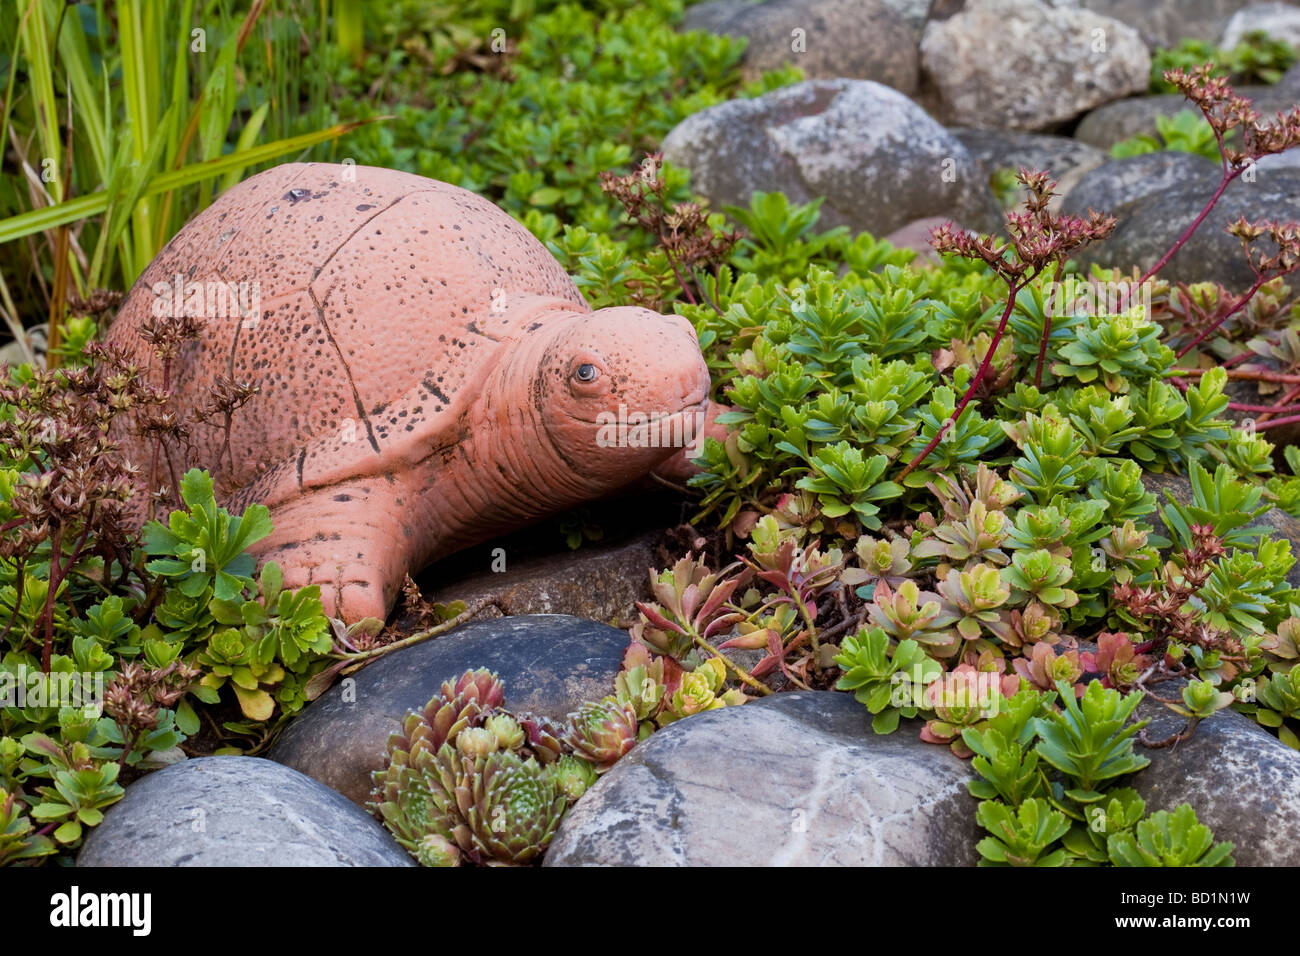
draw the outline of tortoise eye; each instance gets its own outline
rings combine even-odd
[[[574,378],[578,381],[584,383],[590,383],[595,381],[599,376],[599,372],[595,365],[585,363],[577,367],[574,373]]]

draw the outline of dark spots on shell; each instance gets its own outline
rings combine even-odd
[[[356,211],[366,211],[375,208],[374,204],[363,203],[356,206]]]
[[[309,189],[301,188],[295,188],[289,190],[282,198],[286,199],[295,204],[298,202],[312,199],[312,194]]]
[[[438,399],[444,405],[449,404],[449,398],[445,395],[434,381],[431,381],[430,377],[426,375],[421,384],[427,391]],[[437,381],[442,381],[440,376]]]
[[[528,327],[527,331],[535,331],[541,327],[542,323],[538,322],[532,322]]]
[[[409,432],[413,431],[414,427],[413,423],[409,423],[405,426],[404,431]]]
[[[352,496],[345,493],[341,493],[333,497],[333,501],[342,503],[344,502],[348,502],[352,500]]]

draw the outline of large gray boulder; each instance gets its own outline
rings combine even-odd
[[[1138,30],[1144,42],[1150,47],[1175,47],[1184,37],[1214,42],[1218,41],[1229,18],[1238,10],[1250,4],[1252,0],[1051,0],[1057,6],[1078,6],[1118,20]]]
[[[875,80],[910,94],[916,89],[919,75],[917,46],[920,38],[914,10],[897,11],[888,0],[767,0],[761,4],[724,0],[688,8],[682,27],[747,38],[748,42],[741,68],[746,79],[753,79],[765,71],[787,64],[797,65],[808,79],[845,77]]]
[[[485,599],[493,602],[478,617],[497,617],[505,615],[564,614],[611,623],[636,618],[636,602],[649,598],[649,570],[659,565],[658,547],[664,532],[651,531],[615,543],[587,543],[575,551],[509,559],[501,571],[485,570],[452,580],[440,579],[422,590],[426,600],[443,603],[462,600],[469,604]]]
[[[300,866],[413,866],[413,860],[373,818],[332,790],[285,766],[260,758],[221,756],[187,760],[150,774],[129,785],[122,800],[108,809],[102,823],[91,831],[77,858],[78,867],[196,866],[271,867]]]
[[[1233,49],[1248,33],[1263,32],[1272,39],[1285,42],[1294,47],[1300,46],[1300,7],[1289,3],[1269,2],[1253,4],[1238,11],[1229,20],[1219,45],[1224,49]]]
[[[738,866],[971,865],[976,862],[975,800],[968,795],[969,766],[945,748],[920,743],[914,726],[885,737],[871,733],[868,712],[849,695],[830,691],[781,694],[755,703],[713,711],[673,723],[634,748],[579,801],[566,817],[546,856],[545,865]]]
[[[1216,841],[1233,841],[1236,866],[1293,867],[1300,863],[1300,755],[1247,717],[1227,709],[1198,724],[1191,738],[1165,749],[1134,748],[1152,759],[1151,765],[1126,780],[1147,803],[1147,813],[1188,803],[1194,808],[1201,823],[1210,827]],[[1185,719],[1148,697],[1137,709],[1136,718],[1152,720],[1143,732],[1154,742],[1169,739],[1183,728]],[[1178,698],[1180,691],[1164,683],[1156,688],[1162,696]]]
[[[1300,168],[1258,169],[1253,183],[1240,178],[1230,185],[1207,219],[1160,273],[1161,278],[1182,282],[1215,281],[1242,292],[1255,279],[1241,248],[1240,241],[1225,231],[1226,224],[1243,216],[1252,221],[1265,218],[1294,219],[1300,215]],[[1094,263],[1130,270],[1134,265],[1144,270],[1155,264],[1200,212],[1213,191],[1201,180],[1177,185],[1131,203],[1124,209],[1118,228],[1107,241],[1086,248],[1077,259],[1086,267]]]
[[[918,219],[933,216],[950,217],[971,228],[993,230],[1001,226],[1001,216],[982,172],[961,143],[906,96],[871,80],[810,80],[751,99],[735,99],[692,115],[671,131],[662,144],[666,160],[690,171],[692,189],[714,203],[747,206],[753,191],[782,191],[799,204],[825,196],[819,229],[842,225],[882,236]]]
[[[567,815],[545,859],[545,865],[753,866],[814,865],[971,865],[979,861],[975,844],[985,834],[974,821],[977,802],[966,789],[975,772],[947,748],[919,740],[919,721],[907,721],[890,737],[872,734],[865,709],[849,695],[835,692],[798,692],[707,713],[672,724],[638,745],[598,782]],[[1200,724],[1191,739],[1168,749],[1137,748],[1152,764],[1117,783],[1134,787],[1147,802],[1147,813],[1188,802],[1219,841],[1233,841],[1238,866],[1295,866],[1300,859],[1300,756],[1240,713],[1225,711]],[[1137,718],[1154,720],[1146,731],[1155,742],[1180,730],[1182,719],[1150,698],[1139,706]],[[1162,684],[1161,693],[1178,693]]]
[[[923,75],[937,93],[939,117],[951,125],[998,129],[1041,130],[1069,120],[1101,104],[1147,89],[1151,56],[1135,30],[1119,21],[1084,10],[1052,7],[1037,0],[969,0],[958,14],[928,24],[920,46]]]
[[[1218,166],[1201,156],[1184,152],[1161,151],[1131,157],[1109,160],[1085,174],[1063,200],[1061,209],[1070,214],[1083,215],[1090,209],[1110,214],[1120,218],[1125,216],[1130,205],[1153,195],[1157,195],[1181,184],[1195,184],[1208,197],[1219,182],[1221,173]]]
[[[426,705],[444,681],[457,678],[466,670],[484,667],[497,673],[504,683],[507,707],[559,720],[588,700],[598,700],[611,692],[629,640],[626,633],[607,625],[564,615],[528,615],[473,622],[437,638],[390,653],[330,689],[295,718],[269,752],[269,757],[326,784],[362,807],[369,800],[372,771],[382,769],[386,761],[388,736],[397,731],[408,712]]]
[[[991,177],[999,170],[1026,168],[1030,170],[1047,170],[1058,184],[1057,195],[1053,200],[1053,208],[1059,207],[1062,197],[1071,191],[1083,176],[1106,161],[1108,157],[1105,152],[1072,138],[1045,134],[965,128],[949,129],[964,145],[979,165],[986,177]],[[1022,201],[1026,191],[1021,187],[1018,191],[1016,202]]]
[[[1180,94],[1172,93],[1120,100],[1097,108],[1082,119],[1075,130],[1075,139],[1108,151],[1116,143],[1141,134],[1157,136],[1156,116],[1172,116],[1183,111],[1200,112]],[[1251,99],[1260,115],[1267,119],[1282,111],[1286,111],[1296,104],[1300,80],[1299,75],[1296,80],[1297,87],[1284,86],[1282,82],[1275,86],[1242,86],[1235,89],[1239,94]]]

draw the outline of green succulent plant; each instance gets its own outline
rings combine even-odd
[[[634,747],[639,738],[639,723],[635,709],[629,704],[620,702],[616,697],[608,697],[601,701],[584,704],[580,710],[570,715],[565,741],[577,755],[594,764],[599,771],[605,771]]]
[[[372,808],[401,845],[424,866],[455,866],[467,862],[482,865],[527,865],[537,862],[548,847],[567,808],[597,780],[596,766],[582,757],[567,752],[546,721],[532,717],[520,717],[504,709],[504,687],[494,673],[481,668],[445,682],[424,708],[410,713],[387,743],[388,759],[384,769],[373,772]],[[631,705],[618,705],[610,697],[603,702],[630,715]]]
[[[1047,801],[1039,798],[1026,799],[1016,810],[996,802],[986,800],[979,805],[976,817],[979,824],[991,834],[978,842],[977,848],[982,857],[981,865],[1034,866],[1063,866],[1068,856],[1063,848],[1044,854],[1045,850],[1069,830],[1069,822],[1065,815],[1053,809]]]
[[[1110,835],[1107,840],[1107,852],[1113,865],[1149,867],[1177,866],[1213,867],[1234,865],[1231,855],[1235,845],[1229,841],[1214,843],[1210,829],[1198,822],[1195,812],[1189,804],[1183,803],[1172,812],[1162,810],[1137,823],[1133,829]]]
[[[568,805],[568,799],[550,771],[535,760],[521,758],[512,751],[494,750],[486,755],[476,757],[462,756],[462,770],[454,791],[458,813],[452,834],[460,851],[478,862],[523,865],[537,861],[549,845]]]
[[[872,728],[878,734],[893,733],[902,717],[914,718],[919,708],[924,687],[941,674],[942,668],[914,640],[903,640],[891,649],[890,637],[881,628],[870,628],[846,637],[834,661],[843,672],[836,684],[836,689],[850,691],[873,715]]]
[[[1091,682],[1082,697],[1077,700],[1071,687],[1063,681],[1056,684],[1064,710],[1041,720],[1039,731],[1042,738],[1037,750],[1043,760],[1069,777],[1076,791],[1095,793],[1104,782],[1146,767],[1150,760],[1133,752],[1133,737],[1147,722],[1127,723],[1143,697],[1139,694],[1122,695],[1117,691],[1103,687],[1100,682]]]

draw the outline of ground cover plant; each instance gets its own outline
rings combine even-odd
[[[500,2],[456,19],[415,3],[322,21],[304,7],[302,34],[332,59],[335,88],[281,90],[280,97],[311,106],[259,147],[243,131],[274,116],[291,52],[234,80],[170,68],[199,122],[191,147],[175,114],[141,166],[91,166],[83,151],[57,165],[77,187],[36,199],[7,193],[0,223],[0,305],[29,362],[11,367],[0,395],[0,671],[41,690],[23,706],[0,708],[0,862],[39,862],[75,849],[132,777],[188,753],[260,752],[279,727],[343,671],[466,619],[475,607],[428,607],[408,588],[405,624],[368,621],[349,629],[324,617],[313,589],[285,592],[273,564],[256,573],[246,547],[270,531],[265,509],[227,514],[203,471],[175,472],[156,521],[137,536],[123,507],[136,476],[114,455],[107,429],[122,415],[157,439],[159,469],[187,429],[224,426],[251,383],[222,382],[205,421],[182,421],[93,340],[112,303],[180,221],[209,201],[216,183],[286,154],[403,168],[470,188],[496,201],[548,245],[595,307],[633,302],[688,316],[698,331],[728,435],[707,443],[689,488],[697,544],[671,566],[653,571],[618,686],[559,727],[507,710],[499,681],[481,672],[455,677],[398,731],[376,789],[375,811],[421,863],[536,863],[568,806],[639,739],[680,718],[790,688],[841,689],[869,709],[877,733],[910,732],[971,759],[985,861],[1015,864],[1211,865],[1231,860],[1187,807],[1146,807],[1122,779],[1144,767],[1141,745],[1169,747],[1225,708],[1248,714],[1300,750],[1299,596],[1287,580],[1296,556],[1253,522],[1270,507],[1300,516],[1300,453],[1270,444],[1268,430],[1300,418],[1300,311],[1291,275],[1300,259],[1294,223],[1233,223],[1258,281],[1249,289],[1166,283],[1159,270],[1078,274],[1069,257],[1110,232],[1105,214],[1074,219],[1049,213],[1049,174],[1023,170],[1017,183],[1029,197],[1000,238],[940,230],[938,266],[867,234],[818,229],[819,206],[759,192],[746,207],[707,209],[655,151],[667,130],[698,109],[797,80],[792,69],[740,84],[741,41],[674,32],[680,2]],[[1296,144],[1300,117],[1262,118],[1207,69],[1161,72],[1199,111],[1198,125],[1168,128],[1220,162],[1224,180],[1193,228],[1221,228],[1213,204],[1254,160]],[[66,144],[69,129],[36,129],[81,61],[76,34],[54,7],[26,19],[8,37],[9,76],[58,36],[47,111],[8,95],[4,118],[30,148],[20,163],[38,169],[43,135]],[[103,674],[103,712],[43,706],[57,674]],[[1152,739],[1131,717],[1143,694],[1180,711],[1186,723],[1172,738]],[[1152,492],[1150,474],[1186,475],[1190,504]],[[158,327],[159,360],[195,330],[174,323]],[[223,19],[220,48],[241,64],[240,21]],[[86,37],[109,46],[115,24],[100,7]],[[1259,383],[1259,404],[1229,400],[1230,381]],[[274,51],[284,22],[253,19]],[[356,31],[386,40],[367,56]],[[74,219],[76,196],[104,194]],[[28,332],[46,325],[46,349]]]

